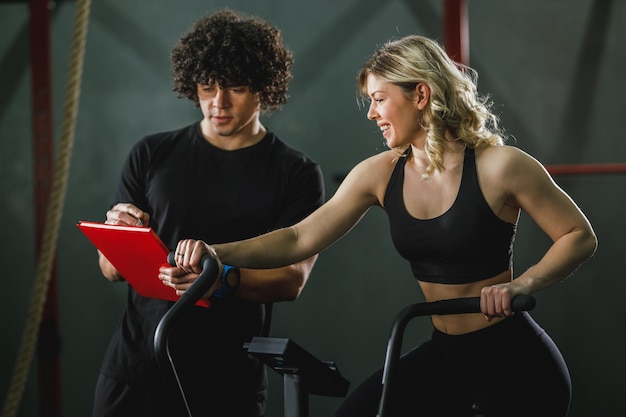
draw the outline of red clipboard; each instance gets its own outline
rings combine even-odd
[[[170,251],[151,227],[113,225],[96,222],[81,221],[76,225],[99,251],[107,258],[130,285],[142,296],[177,302],[180,298],[173,288],[164,285],[158,278],[159,268],[164,265],[168,265],[167,258]],[[197,306],[209,307],[211,303],[203,298],[196,302]]]

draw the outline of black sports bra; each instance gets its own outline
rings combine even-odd
[[[449,284],[460,284],[473,282],[492,277],[510,268],[512,264],[513,244],[516,232],[516,225],[503,221],[495,215],[487,203],[480,188],[476,168],[474,150],[468,147],[465,152],[461,182],[458,194],[451,208],[442,215],[432,219],[423,220],[412,217],[406,210],[403,197],[404,169],[411,148],[397,162],[388,185],[384,201],[385,209],[389,217],[392,241],[400,255],[409,261],[415,278],[422,281]]]

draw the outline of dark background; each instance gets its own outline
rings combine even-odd
[[[92,2],[73,157],[58,244],[63,416],[90,416],[92,394],[102,356],[125,300],[126,286],[110,284],[100,274],[95,250],[75,227],[77,220],[103,221],[123,160],[132,144],[146,134],[185,126],[201,117],[196,108],[173,94],[168,53],[180,35],[200,16],[224,5],[264,17],[282,29],[285,42],[294,52],[295,62],[290,101],[283,110],[262,118],[280,137],[317,160],[324,170],[328,197],[334,193],[339,178],[357,162],[384,149],[379,131],[356,103],[355,75],[363,61],[388,38],[417,33],[443,40],[443,1],[303,0],[230,1],[110,0]],[[623,131],[626,60],[626,0],[474,0],[468,2],[470,37],[470,64],[480,72],[479,90],[492,95],[512,144],[532,154],[546,165],[626,162],[626,143]],[[558,343],[569,365],[573,380],[572,417],[626,416],[625,391],[626,352],[623,260],[625,174],[555,176],[555,180],[576,200],[591,221],[599,237],[599,250],[570,280],[537,295],[538,305],[533,315]],[[273,336],[290,337],[323,360],[335,361],[353,387],[382,364],[391,321],[403,306],[423,299],[406,263],[396,253],[389,238],[386,215],[374,208],[352,232],[323,253],[299,301],[276,305]],[[0,258],[2,285],[0,348],[0,396],[7,390],[23,332],[36,269],[30,76],[27,2],[0,2]],[[59,2],[53,12],[52,40],[55,135],[59,130],[74,17],[74,2]],[[550,243],[524,216],[520,222],[514,265],[518,273],[536,262]],[[20,409],[20,417],[37,414],[37,374],[34,362]],[[273,372],[268,416],[282,416],[282,379]],[[311,416],[331,416],[341,399],[311,396]],[[411,323],[406,341],[416,342],[429,336],[425,319]]]

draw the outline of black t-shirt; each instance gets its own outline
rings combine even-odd
[[[221,150],[208,143],[201,134],[199,122],[180,130],[148,136],[134,146],[124,165],[113,203],[128,202],[151,214],[150,225],[170,249],[174,249],[179,240],[187,238],[201,239],[209,243],[218,243],[248,238],[296,223],[321,205],[324,199],[324,184],[319,164],[285,144],[270,132],[259,143],[247,148],[231,151]],[[263,388],[264,368],[248,356],[242,345],[261,333],[265,324],[265,305],[232,299],[213,300],[211,308],[193,307],[177,323],[170,336],[170,350],[183,383],[189,391],[189,400],[214,401],[228,394],[236,393],[253,397]],[[128,302],[122,318],[113,336],[103,364],[102,373],[121,382],[132,384],[160,376],[154,359],[153,338],[157,323],[173,303],[140,296],[129,286]]]

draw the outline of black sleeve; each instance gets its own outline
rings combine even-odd
[[[145,145],[145,141],[141,141],[133,146],[123,165],[121,174],[114,196],[113,204],[122,203],[130,203],[147,212],[151,213],[145,190],[149,156],[148,149]]]
[[[285,208],[281,213],[277,220],[276,228],[287,227],[292,225],[303,219],[314,211],[324,203],[325,199],[325,192],[323,176],[320,166],[312,160],[306,159],[305,163],[300,162],[291,169],[288,170],[289,181],[288,191],[285,196]]]

